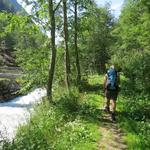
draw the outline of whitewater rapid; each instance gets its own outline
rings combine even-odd
[[[40,102],[41,98],[46,95],[46,90],[44,89],[37,89],[32,92],[24,96],[22,96],[15,98],[12,100],[8,102],[2,103],[0,103],[0,140],[7,138],[11,140],[15,137],[15,135],[17,128],[19,125],[27,123],[28,120],[30,116],[30,111],[33,107],[33,104]]]

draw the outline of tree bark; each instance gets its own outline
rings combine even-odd
[[[67,12],[67,0],[63,0],[63,6],[64,20],[64,39],[65,53],[65,81],[67,90],[69,91],[70,83],[70,60],[69,56],[68,43],[68,27]]]
[[[49,13],[51,28],[51,49],[52,51],[49,69],[48,81],[47,88],[47,95],[49,99],[49,101],[52,101],[52,87],[54,75],[55,69],[56,53],[55,37],[55,12],[53,6],[54,8],[53,4],[53,0],[49,0],[48,3],[49,1]]]
[[[78,45],[77,41],[78,31],[78,23],[77,16],[78,18],[77,7],[77,3],[78,5],[77,0],[75,0],[74,6],[75,12],[74,11],[75,14],[74,15],[75,29],[74,41],[75,47],[76,61],[77,75],[77,82],[79,86],[81,79],[81,77],[80,65],[79,58]]]

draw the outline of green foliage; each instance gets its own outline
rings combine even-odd
[[[130,149],[148,149],[150,141],[149,139],[150,135],[150,113],[149,109],[150,105],[149,99],[150,99],[149,95],[144,93],[139,93],[132,89],[132,86],[129,79],[125,79],[127,80],[122,81],[122,88],[121,95],[119,103],[119,123],[120,125],[124,130],[127,134],[126,133],[125,140],[127,141],[129,150]]]
[[[113,23],[113,18],[109,11],[109,8],[106,7],[102,8],[91,7],[86,13],[84,13],[81,19],[79,29],[79,45],[80,53],[81,57],[80,57],[82,64],[82,70],[85,74],[86,72],[88,73],[96,71],[97,72],[104,72],[106,68],[105,69],[105,64],[108,60],[110,56],[109,50],[110,52],[110,46],[112,41],[111,38],[112,38],[110,33],[112,29]]]
[[[120,126],[126,133],[125,139],[128,145],[128,149],[148,149],[149,147],[150,139],[149,141],[150,133],[150,120],[138,121],[140,120],[134,120],[133,117],[130,117],[130,112],[128,109],[128,115],[124,113],[123,115],[123,113],[119,116],[120,118],[119,122]],[[138,117],[136,115],[140,116],[138,114],[139,112],[139,114],[143,111],[138,111],[138,112],[134,117],[134,118]],[[124,106],[124,108],[123,112],[127,111]]]
[[[1,49],[8,47],[6,48],[12,48],[12,47],[14,43],[12,41],[11,37],[12,35],[8,33],[6,29],[9,24],[9,22],[11,19],[12,15],[11,14],[1,13],[0,14],[0,33],[1,31],[0,35],[0,39]],[[2,45],[2,42],[5,41],[5,45]]]
[[[114,45],[114,54],[112,58],[112,62],[118,65],[129,79],[131,83],[133,90],[138,90],[136,91],[148,93],[150,86],[146,83],[149,83],[149,71],[150,67],[149,64],[150,48],[149,43],[150,37],[149,33],[150,27],[150,15],[147,10],[149,9],[143,5],[141,1],[133,1],[131,0],[126,2],[125,5],[122,11],[122,13],[118,24],[112,33],[115,38],[117,39]]]
[[[45,86],[47,82],[48,72],[48,63],[49,57],[48,59],[49,54],[46,48],[42,47],[40,49],[40,47],[36,49],[33,49],[35,48],[19,50],[16,52],[17,58],[18,56],[17,61],[24,70],[23,72],[24,74],[21,79],[22,87],[23,85],[22,92],[24,92],[30,90],[32,88]],[[22,53],[24,53],[23,57],[20,57]],[[33,55],[32,56],[32,57],[29,56]]]
[[[22,85],[22,89],[21,92],[25,92],[28,91],[33,88],[38,87],[45,86],[47,82],[48,71],[49,57],[50,54],[49,49],[49,44],[48,39],[41,31],[32,21],[30,17],[24,16],[15,15],[6,13],[2,13],[1,12],[0,17],[1,22],[0,27],[1,32],[0,37],[0,41],[5,41],[6,45],[6,48],[10,51],[14,51],[16,57],[16,61],[18,65],[22,68],[23,72],[23,75],[20,81],[21,81]]]
[[[55,105],[52,105],[47,102],[47,99],[44,99],[45,103],[39,105],[38,108],[36,105],[34,111],[28,124],[20,127],[16,137],[13,143],[5,142],[3,146],[3,150],[7,150],[14,149],[18,150],[23,149],[38,150],[45,149],[64,150],[68,149],[68,150],[72,149],[79,150],[87,150],[85,149],[93,150],[97,148],[97,142],[99,139],[98,121],[87,115],[83,113],[83,107],[80,107],[85,104],[82,103],[78,93],[75,88],[70,95],[64,95],[63,97],[59,97],[59,99]],[[83,100],[88,102],[87,98]],[[89,107],[90,109],[91,104],[89,102]],[[89,112],[93,114],[94,117],[94,112]],[[95,105],[96,110],[97,105]]]

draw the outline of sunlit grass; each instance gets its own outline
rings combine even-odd
[[[118,99],[117,108],[117,109],[119,113],[119,119],[118,121],[119,125],[122,129],[126,133],[124,139],[126,141],[129,150],[135,150],[135,149],[139,150],[143,149],[145,150],[149,149],[150,141],[149,139],[150,135],[150,121],[149,119],[145,119],[143,121],[143,117],[145,117],[149,118],[148,117],[148,112],[145,114],[143,112],[145,110],[142,108],[145,108],[145,103],[141,103],[145,101],[143,95],[143,100],[136,92],[132,97],[128,95],[127,96],[128,92],[127,91],[125,96],[122,90],[119,97]],[[120,80],[124,83],[123,81],[127,81],[129,79],[126,79],[123,75]],[[124,87],[127,89],[128,88],[129,92],[131,90],[130,87]],[[139,109],[137,113],[137,108]],[[144,116],[142,114],[142,113],[144,114]],[[125,89],[121,89],[123,90]],[[140,102],[139,100],[140,98]],[[135,101],[136,99],[136,103]],[[148,103],[147,104],[148,106]],[[136,119],[137,118],[139,119]]]
[[[53,95],[56,103],[55,105],[49,105],[48,103],[44,104],[44,103],[35,108],[35,112],[31,116],[31,118],[28,124],[20,127],[17,133],[16,139],[15,139],[13,144],[4,145],[10,149],[14,149],[18,150],[23,149],[27,149],[30,147],[31,150],[40,150],[46,148],[46,149],[67,150],[96,150],[98,146],[98,141],[100,140],[99,125],[99,119],[100,114],[99,109],[102,100],[102,96],[97,94],[93,92],[85,91],[79,94],[78,89],[74,88],[71,90],[72,94],[68,95],[64,92],[63,95],[61,89],[59,94],[58,90],[54,92],[58,93]],[[47,101],[46,99],[43,101]],[[91,86],[92,89],[92,83]]]
[[[18,131],[17,136],[13,144],[8,146],[17,150],[31,147],[29,148],[32,150],[40,150],[45,148],[49,149],[64,150],[68,149],[69,150],[96,150],[98,147],[98,142],[102,135],[99,130],[100,123],[99,118],[101,117],[101,113],[100,109],[104,107],[105,102],[103,92],[101,87],[103,80],[103,76],[96,75],[94,76],[90,76],[82,92],[80,94],[77,88],[73,87],[71,90],[72,94],[68,95],[64,90],[62,93],[62,88],[56,90],[54,96],[56,104],[54,105],[44,104],[44,103],[35,108],[35,114],[32,114],[30,122],[26,125],[21,127]],[[147,149],[146,144],[149,140],[144,136],[146,128],[149,129],[148,125],[149,125],[148,121],[143,123],[139,121],[134,120],[129,117],[130,116],[129,112],[125,108],[126,97],[120,93],[118,99],[117,103],[118,121],[116,121],[125,134],[124,139],[126,142],[129,150],[135,149],[139,150],[143,149]],[[121,77],[122,81],[126,80],[125,77]],[[146,131],[147,136],[149,131]]]
[[[88,77],[88,81],[90,85],[103,84],[103,82],[104,76],[102,75],[97,75],[99,74],[95,75],[92,75]]]

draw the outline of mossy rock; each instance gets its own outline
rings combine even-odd
[[[16,96],[17,96],[18,92],[20,88],[19,84],[14,80],[8,80],[4,79],[6,80],[0,80],[0,102],[6,101]]]

